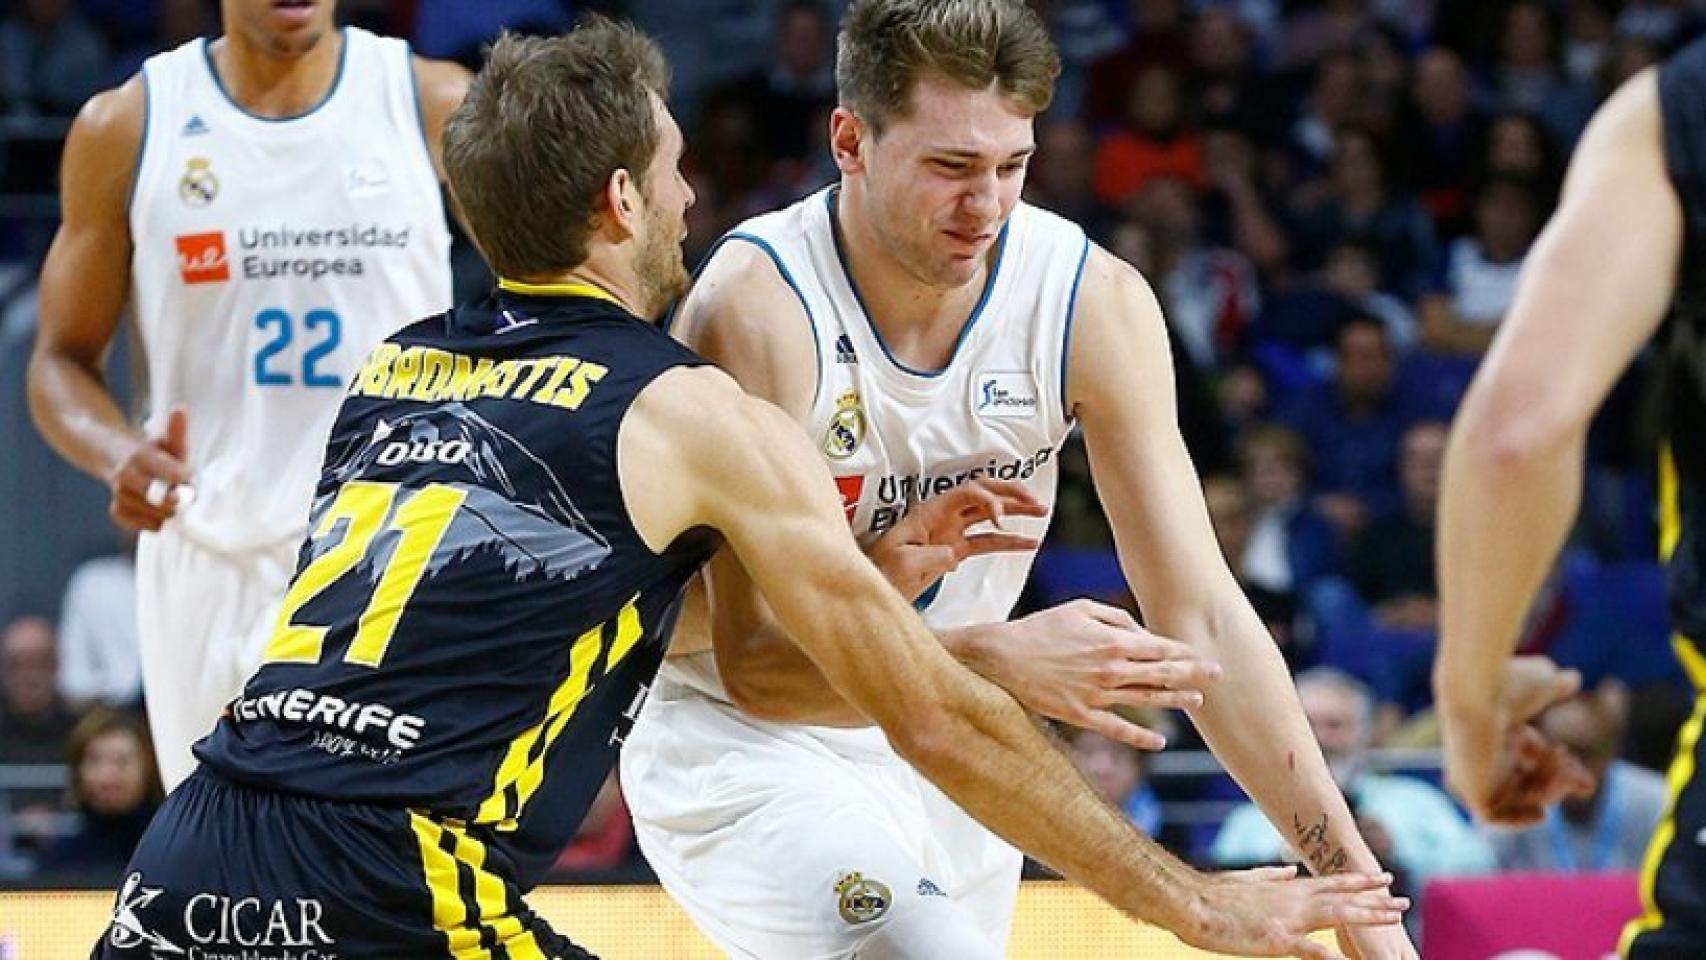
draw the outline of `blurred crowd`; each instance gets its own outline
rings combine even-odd
[[[1428,678],[1438,621],[1433,526],[1449,420],[1513,298],[1522,262],[1555,203],[1570,152],[1594,109],[1619,83],[1706,28],[1706,2],[1684,0],[1038,0],[1065,61],[1053,106],[1038,121],[1026,199],[1070,217],[1149,278],[1171,326],[1181,419],[1222,548],[1296,673],[1308,715],[1366,829],[1407,880],[1497,869],[1630,869],[1663,805],[1662,768],[1689,697],[1668,651],[1655,521],[1657,444],[1644,419],[1645,367],[1637,364],[1595,425],[1581,522],[1525,627],[1523,646],[1582,669],[1588,692],[1544,717],[1551,732],[1604,774],[1600,791],[1524,833],[1477,832],[1440,788],[1436,769],[1394,776],[1369,763],[1375,748],[1435,746]],[[343,20],[412,39],[418,52],[473,64],[498,27],[554,32],[586,8],[630,17],[660,38],[677,72],[671,100],[688,134],[687,170],[699,201],[690,213],[689,262],[743,218],[784,204],[834,179],[824,131],[834,102],[833,38],[842,3],[812,0],[485,0],[342,0]],[[51,603],[0,604],[0,764],[66,762],[70,789],[0,789],[14,830],[1,832],[0,872],[118,863],[158,796],[140,723],[129,566],[122,552],[82,564]],[[0,196],[51,195],[61,122],[94,90],[122,81],[151,53],[218,30],[211,0],[12,0],[0,3],[0,123],[13,124],[0,158]],[[1285,847],[1225,777],[1153,779],[1147,758],[1092,734],[1066,737],[1084,772],[1139,824],[1194,859],[1231,864],[1283,859]],[[1058,512],[1026,600],[1027,609],[1085,594],[1129,604],[1082,447],[1067,449]],[[0,233],[0,337],[31,324],[29,282],[52,220],[5,213]],[[635,856],[618,790],[610,788],[563,862],[570,868],[610,868]],[[1227,818],[1167,819],[1168,805],[1221,801]],[[485,282],[475,257],[461,244],[463,290]],[[0,382],[21,410],[21,386],[0,367]]]

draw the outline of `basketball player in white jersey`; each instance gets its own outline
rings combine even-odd
[[[149,59],[137,76],[87,102],[68,133],[63,164],[62,223],[41,271],[39,331],[29,373],[30,404],[38,427],[62,456],[111,487],[111,515],[122,527],[145,531],[138,548],[138,616],[145,696],[163,778],[169,789],[194,769],[189,746],[206,733],[257,663],[278,600],[294,568],[327,431],[351,374],[372,346],[401,324],[449,306],[449,237],[437,174],[439,129],[468,84],[463,67],[414,57],[405,42],[334,25],[335,0],[222,0],[223,37],[189,43]],[[146,353],[150,431],[133,429],[103,384],[102,363],[128,300]]]
[[[1280,655],[1219,555],[1195,474],[1179,435],[1165,325],[1147,282],[1064,219],[1018,202],[1036,115],[1047,103],[1059,62],[1040,20],[1018,0],[855,0],[841,31],[837,69],[840,103],[830,125],[840,184],[738,228],[714,251],[676,320],[681,336],[754,392],[780,405],[809,432],[834,471],[854,531],[880,565],[905,511],[939,512],[935,498],[990,478],[1025,492],[995,492],[1004,505],[1041,504],[1005,517],[1009,535],[1040,537],[1055,495],[1057,454],[1073,423],[1081,425],[1124,569],[1151,628],[1198,651],[1193,661],[1111,609],[1078,603],[1008,625],[1032,550],[975,554],[913,595],[949,650],[1039,712],[1135,738],[1103,709],[1124,702],[1192,703],[1206,661],[1224,671],[1192,715],[1215,752],[1316,872],[1379,869],[1315,744]],[[896,757],[883,735],[837,697],[780,633],[735,563],[712,561],[709,611],[682,617],[672,654],[622,755],[623,779],[642,849],[668,890],[719,947],[740,958],[999,958],[1004,952],[1022,859]],[[1358,957],[1409,958],[1416,955],[1401,927],[1340,928],[1341,947]]]

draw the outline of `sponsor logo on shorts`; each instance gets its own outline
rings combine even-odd
[[[1027,372],[983,372],[973,382],[973,395],[972,400],[974,412],[980,417],[1009,419],[1035,417],[1039,407],[1039,390],[1034,376]]]
[[[849,872],[841,876],[837,881],[834,888],[838,898],[838,907],[840,915],[845,922],[856,925],[876,920],[885,914],[892,902],[892,896],[888,887],[879,881],[864,877],[860,872]]]
[[[835,346],[836,363],[841,364],[854,364],[858,362],[856,353],[849,334],[843,333],[836,339]]]
[[[209,232],[176,236],[175,241],[182,282],[186,284],[218,283],[229,280],[230,275],[225,236],[222,230]]]
[[[928,878],[921,878],[918,883],[916,890],[916,894],[921,897],[946,897],[945,892],[934,882]]]
[[[156,905],[165,888],[146,886],[141,872],[130,873],[121,889],[107,935],[108,944],[122,950],[147,949],[151,960],[338,960],[335,939],[323,928],[324,905],[316,898],[277,899],[198,892],[185,899],[181,916],[182,944],[174,942],[150,927],[149,918],[158,924],[164,904]]]

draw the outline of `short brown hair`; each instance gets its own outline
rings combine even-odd
[[[523,278],[563,272],[586,260],[588,238],[597,225],[599,198],[615,171],[626,168],[641,185],[663,134],[653,115],[652,96],[665,96],[669,70],[656,43],[632,26],[592,15],[566,35],[546,38],[501,33],[443,132],[444,164],[451,191],[477,246],[498,275]]]
[[[1052,98],[1054,82],[1060,71],[1060,58],[1039,15],[1021,0],[857,0],[846,14],[839,36],[836,72],[840,103],[860,116],[878,134],[891,119],[904,118],[911,112],[911,94],[920,76],[928,72],[974,91],[996,85],[1001,95],[1015,101],[1033,116],[1044,111]]]

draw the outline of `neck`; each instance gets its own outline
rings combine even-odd
[[[531,286],[548,286],[581,285],[589,286],[610,296],[624,309],[637,316],[648,318],[645,304],[632,270],[624,270],[606,262],[603,256],[592,254],[578,266],[559,273],[507,278]]]
[[[964,324],[984,290],[998,246],[992,248],[972,278],[963,284],[945,288],[922,280],[904,261],[903,254],[882,238],[868,219],[861,215],[860,188],[856,181],[844,181],[833,210],[839,228],[841,253],[870,320],[893,355],[909,367],[936,370],[946,365]]]
[[[254,44],[239,31],[229,31],[211,47],[213,64],[229,96],[244,109],[259,116],[275,119],[296,117],[311,111],[326,99],[337,79],[344,38],[342,31],[331,30],[310,48],[300,54],[286,55],[266,50]]]

